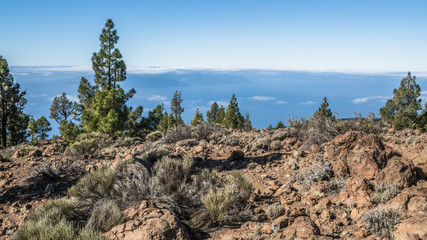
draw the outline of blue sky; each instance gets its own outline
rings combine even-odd
[[[360,0],[348,1],[319,0],[281,1],[226,0],[170,1],[98,1],[42,1],[21,0],[17,1],[2,1],[0,19],[0,52],[8,61],[15,79],[27,93],[28,103],[25,111],[35,117],[48,116],[53,98],[65,91],[74,101],[81,76],[93,79],[90,60],[93,52],[99,51],[99,35],[107,19],[113,18],[120,37],[118,46],[128,67],[128,80],[122,84],[126,89],[135,88],[138,94],[128,103],[133,106],[143,105],[146,113],[160,103],[166,103],[166,110],[175,90],[182,91],[185,121],[189,123],[198,107],[205,115],[213,100],[226,106],[232,94],[236,92],[241,112],[249,112],[254,126],[260,128],[283,121],[292,116],[299,117],[310,116],[319,106],[324,95],[328,97],[332,110],[337,112],[342,118],[352,117],[353,111],[358,110],[365,116],[370,112],[377,113],[409,70],[415,75],[423,91],[421,97],[426,102],[427,94],[427,1]],[[58,133],[54,123],[53,135]]]
[[[200,1],[97,1],[42,1],[19,0],[21,1],[3,1],[1,5],[0,26],[2,33],[0,39],[0,53],[14,66],[90,66],[91,53],[98,50],[99,46],[98,36],[107,18],[111,18],[115,21],[120,39],[118,47],[122,51],[125,60],[130,69],[151,66],[195,68],[243,68],[367,72],[386,71],[410,71],[418,72],[427,70],[427,1],[379,1],[355,1],[309,0],[293,1],[212,0]]]

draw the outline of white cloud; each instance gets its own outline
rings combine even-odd
[[[29,98],[44,98],[48,96],[48,94],[31,94],[27,95]]]
[[[67,99],[68,99],[73,102],[78,102],[79,100],[77,96],[70,95],[66,95]],[[59,95],[56,95],[52,97],[49,98],[50,101],[53,101],[55,97],[59,97],[62,95],[57,94]],[[44,93],[43,95],[45,95]]]
[[[287,102],[288,101],[284,101],[280,100],[275,103],[277,104],[286,104]]]
[[[423,95],[427,95],[427,91],[421,91],[420,94]]]
[[[310,105],[317,104],[317,102],[313,101],[307,101],[305,102],[299,102],[299,104]]]
[[[250,97],[249,99],[257,101],[272,101],[277,100],[276,98],[269,96],[252,96],[254,97]]]
[[[147,96],[147,100],[152,101],[163,101],[167,100],[167,97],[165,96],[156,95],[152,95],[148,97]]]
[[[377,99],[381,101],[385,101],[391,97],[385,96],[371,96],[369,97],[365,97],[353,99],[352,102],[356,104],[363,103],[365,103],[369,101],[369,100],[373,100]]]

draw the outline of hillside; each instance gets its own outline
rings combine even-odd
[[[3,152],[0,169],[0,239],[9,239],[25,221],[29,222],[49,200],[68,195],[66,190],[84,176],[89,176],[103,169],[115,169],[115,181],[105,198],[118,199],[121,214],[116,224],[102,232],[105,239],[366,239],[375,239],[379,236],[398,239],[427,239],[427,135],[415,130],[391,131],[377,135],[351,131],[338,136],[325,144],[308,146],[307,141],[294,135],[291,128],[270,131],[254,130],[247,132],[218,129],[208,135],[192,138],[181,140],[166,136],[154,142],[128,141],[118,141],[88,154],[64,152],[64,144],[60,141],[55,143],[43,142],[35,147],[23,146]],[[218,192],[228,189],[217,183],[234,183],[235,199],[222,217],[213,218],[202,203],[213,188]],[[69,199],[80,201],[92,199],[104,200],[93,195],[99,188],[81,186],[68,191]],[[79,221],[94,226],[92,217],[98,205],[93,202],[95,210],[86,208],[89,219]],[[166,169],[164,175],[159,175],[158,161]],[[190,170],[185,169],[186,160],[191,159]],[[109,216],[97,214],[101,222]],[[82,211],[77,203],[73,211]],[[118,193],[113,191],[116,186],[121,186]],[[167,161],[161,160],[163,156],[170,156]],[[15,234],[15,239],[26,239],[19,236]],[[155,190],[163,184],[167,187]],[[89,194],[88,189],[97,190]],[[218,207],[217,212],[225,209]]]

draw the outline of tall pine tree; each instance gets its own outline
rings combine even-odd
[[[26,134],[24,134],[29,118],[23,113],[23,109],[27,101],[24,96],[25,96],[26,92],[20,90],[20,85],[14,82],[13,76],[11,74],[6,59],[0,56],[0,117],[1,146],[6,147],[8,144],[8,137],[10,145],[26,141]]]
[[[79,112],[77,115],[82,123],[84,131],[89,132],[101,132],[116,136],[121,135],[125,132],[129,135],[133,136],[137,136],[142,124],[142,107],[138,107],[134,110],[126,105],[127,101],[134,96],[136,90],[132,89],[126,93],[117,83],[126,79],[126,67],[119,50],[114,46],[118,41],[117,31],[112,20],[108,19],[100,36],[100,49],[98,53],[94,53],[92,59],[92,66],[95,73],[95,86],[92,86],[87,79],[82,78],[78,89],[79,104],[76,107]]]
[[[176,91],[171,101],[171,113],[169,117],[169,128],[171,128],[175,126],[182,125],[183,123],[183,119],[182,121],[181,115],[184,111],[184,107],[183,109],[181,105],[182,103],[181,92]]]
[[[240,112],[235,94],[233,94],[226,112],[225,111],[225,116],[223,122],[224,126],[228,128],[234,128],[232,129],[242,128],[243,126],[244,118]]]
[[[217,119],[219,114],[219,107],[217,103],[215,102],[214,102],[211,107],[210,111],[207,111],[206,115],[207,117],[207,121],[208,123],[212,123],[216,122]]]

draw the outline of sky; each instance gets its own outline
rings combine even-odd
[[[54,97],[65,91],[71,100],[77,100],[77,87],[82,76],[92,80],[91,59],[92,53],[99,50],[99,36],[107,19],[112,17],[120,38],[117,45],[128,68],[128,79],[121,85],[126,89],[135,88],[138,94],[128,103],[132,106],[144,105],[144,114],[163,102],[167,111],[173,94],[177,90],[182,92],[185,122],[190,122],[197,107],[205,114],[214,100],[226,108],[232,94],[236,94],[241,112],[249,112],[254,127],[263,128],[291,117],[309,117],[319,106],[323,97],[327,96],[332,110],[344,118],[353,117],[353,111],[360,111],[363,116],[373,111],[376,115],[409,70],[415,75],[422,89],[423,107],[427,99],[427,1],[361,0],[312,0],[286,1],[258,0],[136,1],[82,0],[66,1],[27,0],[11,1],[1,0],[0,27],[0,54],[7,59],[15,79],[27,93],[28,102],[25,111],[36,118],[49,115],[49,109]],[[52,119],[53,134],[58,134],[57,126]]]
[[[21,0],[17,1],[2,1],[0,19],[0,52],[12,66],[57,66],[90,67],[91,54],[99,49],[99,35],[106,20],[111,17],[116,25],[120,38],[118,46],[130,71],[152,66],[174,68],[266,69],[365,72],[411,71],[420,72],[427,70],[427,1],[361,0],[347,1],[319,0],[284,1],[225,0],[187,1],[114,1],[100,0],[82,1],[78,0],[70,1]]]

